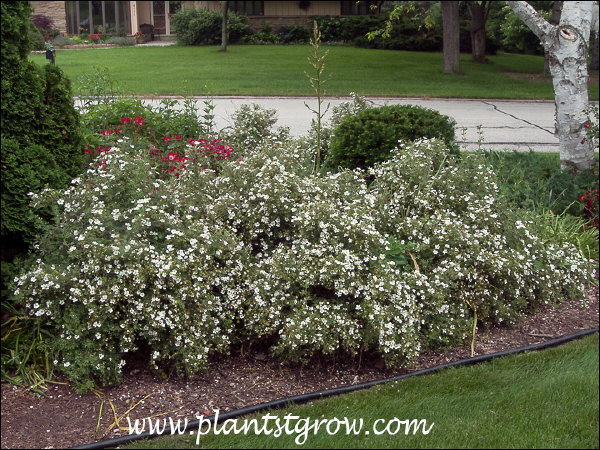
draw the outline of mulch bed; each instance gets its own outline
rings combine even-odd
[[[304,367],[285,365],[263,352],[255,351],[243,355],[237,354],[215,360],[209,372],[190,380],[183,380],[173,377],[165,380],[141,367],[130,367],[121,386],[101,389],[103,395],[99,396],[93,393],[78,394],[67,384],[49,384],[48,397],[37,398],[33,393],[2,382],[1,425],[1,448],[60,448],[91,443],[129,434],[126,430],[108,429],[114,423],[114,416],[108,401],[110,399],[118,416],[122,415],[132,406],[138,404],[129,414],[131,421],[163,413],[164,417],[196,419],[196,415],[217,409],[223,412],[295,395],[385,378],[470,357],[470,342],[462,346],[449,350],[430,351],[422,355],[414,365],[399,371],[387,370],[377,357],[363,357],[359,368],[358,358],[344,361],[316,360]],[[599,326],[598,286],[590,288],[585,298],[570,300],[555,306],[548,306],[512,326],[497,327],[477,333],[475,352],[479,355],[535,344]],[[99,397],[105,398],[98,433],[96,429],[102,401]],[[118,423],[127,428],[127,415]]]

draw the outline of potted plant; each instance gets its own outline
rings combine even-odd
[[[135,43],[136,42],[137,44],[141,44],[145,42],[145,38],[144,34],[140,31],[139,31],[134,34]]]

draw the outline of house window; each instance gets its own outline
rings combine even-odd
[[[67,32],[70,34],[84,34],[99,33],[117,35],[124,35],[128,34],[130,29],[129,22],[129,2],[125,1],[66,1],[67,21]]]
[[[341,15],[368,15],[377,14],[378,9],[371,8],[372,5],[378,6],[382,2],[374,1],[341,1]]]
[[[264,10],[263,1],[229,1],[229,9],[234,12],[239,14],[243,14],[249,16],[260,16],[264,15]]]

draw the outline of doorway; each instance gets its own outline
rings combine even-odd
[[[182,6],[183,1],[152,1],[152,14],[154,29],[154,34],[159,35],[166,35],[168,36],[174,34],[175,30],[171,23],[171,19],[172,15],[179,11]]]

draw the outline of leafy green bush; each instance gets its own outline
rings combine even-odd
[[[241,42],[245,44],[277,44],[281,42],[281,38],[278,34],[263,32],[258,32],[260,33],[251,34],[244,37]]]
[[[560,169],[559,154],[543,154],[532,152],[518,152],[485,152],[486,161],[498,175],[500,192],[513,208],[532,210],[548,210],[558,217],[564,213],[581,217],[587,217],[587,212],[580,200],[581,195],[585,195],[589,191],[599,190],[598,167],[598,157],[594,169],[575,174],[571,174]]]
[[[441,27],[439,23],[429,29],[424,29],[422,20],[417,21],[405,15],[401,16],[399,22],[395,24],[390,33],[390,37],[385,39],[378,38],[370,40],[366,37],[367,33],[376,29],[382,29],[388,17],[384,14],[379,16],[333,17],[325,16],[317,18],[319,28],[322,33],[324,42],[346,42],[360,47],[416,51],[442,51],[442,38]]]
[[[79,93],[82,125],[82,129],[86,132],[85,143],[93,147],[110,145],[122,126],[121,118],[126,117],[143,117],[147,128],[147,140],[155,144],[157,139],[168,136],[185,135],[196,139],[214,134],[214,106],[210,100],[204,101],[204,108],[202,114],[199,113],[196,100],[184,97],[182,101],[176,101],[172,99],[163,99],[155,106],[145,105],[139,97],[127,95],[121,85],[113,79],[107,69],[95,67],[93,71],[82,76],[80,83],[82,87]]]
[[[30,23],[29,32],[29,38],[31,45],[32,50],[39,51],[45,50],[45,41],[43,36],[33,23]]]
[[[308,43],[311,36],[309,31],[306,27],[299,25],[294,25],[292,26],[282,26],[277,28],[277,33],[280,37],[282,42],[287,44],[290,43]]]
[[[323,161],[327,160],[332,137],[335,130],[346,117],[351,117],[372,106],[371,102],[353,92],[350,92],[351,100],[342,102],[338,106],[334,106],[331,110],[330,118],[322,124],[320,132],[320,139],[317,141],[317,122],[313,120],[308,133],[303,139],[303,145],[311,149],[316,155],[316,143],[320,141],[321,147],[321,157]]]
[[[440,138],[445,142],[450,152],[458,154],[458,149],[454,142],[455,134],[454,129],[455,121],[448,117],[428,108],[410,105],[390,105],[382,107],[366,109],[355,115],[345,118],[334,131],[330,146],[330,157],[326,164],[331,167],[355,168],[359,167],[364,168],[371,166],[375,163],[389,159],[392,149],[397,147],[399,141],[412,141],[423,138]]]
[[[177,12],[171,19],[176,30],[177,39],[181,44],[188,45],[214,45],[220,43],[221,39],[221,35],[222,13],[217,11],[211,11],[204,8],[197,9],[183,9]],[[247,17],[233,12],[228,12],[228,37],[229,43],[236,43],[241,41],[245,37],[253,33],[248,23]]]
[[[400,365],[419,354],[422,348],[459,342],[470,332],[473,310],[484,324],[511,321],[530,308],[559,296],[565,290],[582,290],[590,265],[570,246],[547,245],[529,232],[529,224],[514,219],[504,203],[495,202],[496,179],[477,154],[457,160],[440,141],[415,142],[392,153],[392,159],[371,169],[375,181],[368,188],[361,170],[318,176],[312,173],[312,152],[292,141],[245,150],[241,161],[234,150],[220,142],[171,140],[158,150],[140,137],[149,135],[142,117],[132,121],[122,120],[123,128],[111,148],[104,147],[85,173],[64,190],[47,190],[33,197],[36,207],[55,210],[55,219],[40,238],[40,258],[16,280],[15,296],[32,315],[50,321],[58,337],[52,345],[62,354],[54,363],[85,388],[96,379],[106,383],[118,382],[132,352],[143,349],[152,368],[173,364],[183,373],[192,374],[207,367],[210,355],[228,352],[233,345],[262,342],[283,359],[306,362],[315,354],[379,352],[390,365]]]

